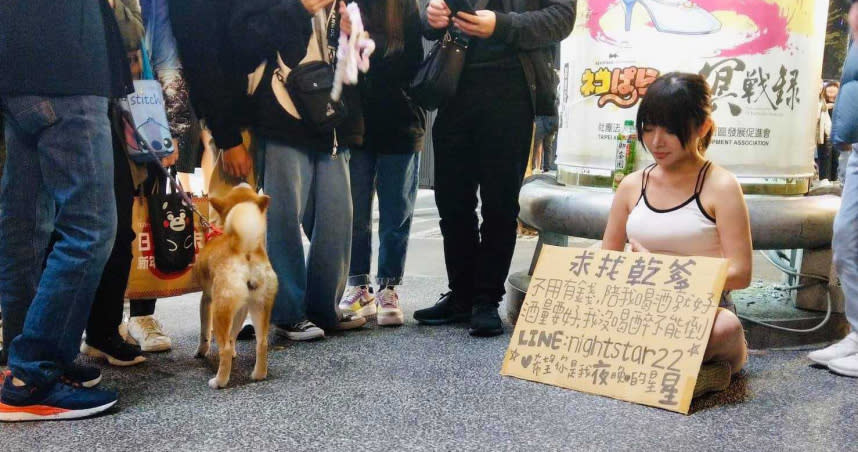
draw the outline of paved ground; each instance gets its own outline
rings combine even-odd
[[[120,404],[107,415],[77,422],[0,425],[0,450],[234,450],[247,449],[348,450],[677,450],[857,450],[858,380],[835,377],[827,371],[811,367],[801,351],[758,352],[751,357],[744,376],[725,393],[697,401],[691,416],[687,416],[498,375],[511,330],[499,338],[471,339],[462,326],[422,327],[410,320],[412,311],[430,304],[445,288],[441,244],[430,196],[421,191],[414,231],[402,294],[408,322],[401,328],[383,329],[373,326],[307,344],[276,339],[271,344],[269,380],[255,384],[248,380],[253,361],[253,343],[241,343],[230,388],[214,392],[205,383],[215,373],[216,359],[193,359],[199,327],[196,294],[159,301],[158,313],[174,340],[174,351],[150,356],[148,362],[130,369],[106,368],[104,385],[121,392]],[[536,240],[520,239],[513,268],[526,268]]]

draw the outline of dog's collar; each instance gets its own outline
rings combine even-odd
[[[216,226],[212,224],[206,234],[206,242],[210,241],[215,238],[223,234],[222,230]]]

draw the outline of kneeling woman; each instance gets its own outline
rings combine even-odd
[[[653,157],[656,163],[625,177],[615,195],[603,241],[603,249],[622,251],[628,240],[632,251],[673,255],[718,257],[728,259],[729,265],[724,291],[706,351],[694,395],[727,388],[733,374],[739,372],[746,361],[747,349],[743,330],[729,295],[729,290],[746,288],[750,283],[752,270],[752,248],[748,212],[740,185],[732,173],[706,159],[704,155],[713,134],[714,124],[710,116],[711,106],[710,91],[705,79],[696,74],[670,73],[658,78],[649,88],[639,107],[637,118],[637,130],[644,147]]]

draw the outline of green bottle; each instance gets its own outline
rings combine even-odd
[[[612,189],[615,191],[624,177],[635,170],[635,151],[637,139],[636,129],[633,120],[626,120],[622,131],[618,134],[615,152],[615,163],[612,175]]]

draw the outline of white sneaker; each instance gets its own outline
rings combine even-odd
[[[352,286],[346,290],[339,304],[340,311],[353,313],[360,317],[370,317],[376,315],[375,297],[368,286]]]
[[[858,353],[849,356],[831,360],[827,366],[829,370],[838,374],[851,377],[858,377]]]
[[[404,316],[400,307],[398,295],[393,287],[389,287],[380,291],[377,300],[377,324],[381,326],[399,326],[404,324]]]
[[[139,344],[143,352],[159,352],[171,350],[171,339],[163,332],[161,324],[151,315],[146,316],[130,317],[128,324],[128,334],[133,342]]]
[[[842,340],[830,346],[820,350],[814,351],[808,354],[808,358],[816,363],[823,365],[828,365],[833,360],[848,357],[852,355],[858,354],[858,332],[853,331]]]

